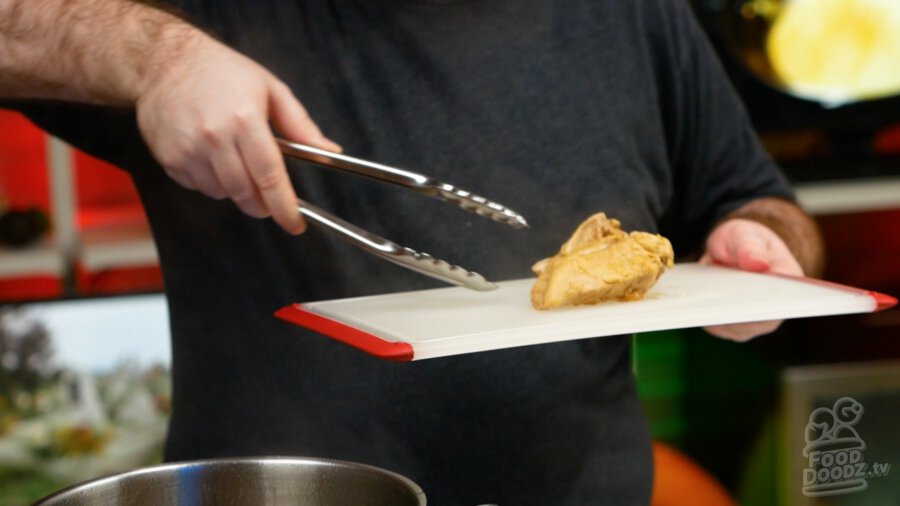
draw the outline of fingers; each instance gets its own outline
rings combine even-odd
[[[212,152],[210,156],[215,174],[222,187],[225,194],[230,199],[245,213],[256,218],[263,218],[271,216],[245,167],[236,145],[232,145]]]
[[[699,262],[707,264],[716,263],[745,270],[757,272],[771,272],[796,275],[802,274],[802,270],[782,239],[769,228],[759,223],[743,219],[733,219],[720,224],[710,235],[707,241],[707,249]],[[704,327],[706,331],[715,336],[739,342],[746,341],[755,337],[773,332],[781,325],[782,321],[764,321]]]
[[[342,147],[324,136],[319,128],[311,118],[306,110],[286,85],[278,81],[274,81],[271,86],[269,109],[271,119],[275,128],[281,132],[290,140],[335,152],[342,152]]]
[[[289,233],[298,234],[305,231],[306,226],[297,206],[298,199],[291,185],[280,150],[270,131],[266,129],[256,129],[238,138],[237,145],[243,164],[252,181],[251,188],[255,188],[262,203],[277,224]]]
[[[745,270],[757,272],[769,272],[794,275],[803,275],[802,269],[794,256],[782,239],[774,232],[764,225],[754,221],[743,219],[732,219],[717,227],[707,240],[707,248],[702,261],[709,263],[716,263]]]
[[[770,263],[769,245],[765,237],[753,228],[753,224],[738,223],[734,222],[727,222],[715,230],[707,242],[707,250],[705,255],[711,262],[750,271],[759,272],[768,271]]]
[[[229,198],[246,214],[259,218],[271,216],[275,222],[289,233],[296,234],[305,231],[305,223],[297,208],[298,200],[287,173],[285,163],[272,131],[273,125],[292,140],[339,152],[341,147],[324,137],[303,106],[286,86],[262,67],[240,54],[212,40],[204,40],[184,54],[177,64],[190,72],[191,79],[183,79],[183,72],[169,72],[156,76],[142,91],[136,103],[139,128],[149,148],[170,177],[180,185],[217,199]]]
[[[774,332],[780,327],[782,320],[743,323],[703,327],[707,332],[717,337],[730,340],[737,342],[745,342],[756,337]]]
[[[289,179],[281,152],[267,124],[261,120],[249,126],[240,125],[240,134],[236,136],[234,150],[225,150],[216,156],[213,165],[219,180],[230,198],[247,214],[257,217],[269,216],[288,233],[297,234],[304,232],[306,228],[305,221],[297,210],[298,199]],[[302,105],[282,82],[273,79],[270,85],[268,114],[274,125],[292,140],[339,152],[341,147],[324,136]]]
[[[804,275],[804,270],[797,259],[783,241],[779,240],[770,245],[772,261],[770,271],[776,273],[800,276]]]
[[[214,172],[213,168],[207,164],[201,164],[198,170],[187,172],[186,177],[193,183],[193,188],[210,197],[216,199],[222,199],[227,197],[227,193],[220,183]]]
[[[164,169],[168,175],[180,185],[188,189],[198,191],[214,199],[221,199],[226,197],[227,193],[220,183],[214,172],[212,167],[206,162],[199,160],[176,163],[171,163],[164,165]]]
[[[765,239],[757,235],[751,235],[735,242],[734,240],[733,254],[736,259],[736,265],[739,269],[757,272],[764,272],[770,269],[770,258],[768,244]]]
[[[294,235],[305,231],[305,223],[297,208],[297,199],[286,172],[283,159],[264,116],[260,115],[257,121],[239,121],[230,129],[215,130],[207,128],[194,154],[184,154],[188,149],[164,151],[160,155],[161,163],[170,177],[185,188],[198,191],[215,199],[229,198],[245,213],[256,218],[272,217],[283,228]]]

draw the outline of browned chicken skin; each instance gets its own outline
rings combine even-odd
[[[661,235],[642,232],[627,233],[621,230],[619,220],[608,219],[604,213],[597,213],[582,223],[556,256],[539,261],[531,268],[539,276],[531,292],[532,305],[537,309],[547,309],[567,305],[593,304],[607,300],[640,300],[656,282],[668,266],[672,268],[674,255],[671,243]]]

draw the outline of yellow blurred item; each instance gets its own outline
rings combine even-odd
[[[846,102],[883,97],[900,92],[900,0],[789,0],[784,3],[769,32],[766,44],[769,59],[775,73],[794,94],[837,105]]]
[[[608,219],[604,213],[597,213],[583,222],[555,256],[538,262],[531,268],[539,276],[531,292],[532,305],[537,309],[547,309],[568,305],[594,304],[606,300],[640,300],[656,282],[665,270],[673,265],[674,253],[670,242],[660,235],[643,232],[623,232],[617,219]]]
[[[111,435],[109,431],[105,431],[84,425],[75,425],[57,428],[53,433],[52,448],[56,455],[64,456],[99,454],[102,453],[108,442]]]

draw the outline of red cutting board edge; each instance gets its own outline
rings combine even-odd
[[[301,304],[297,303],[286,306],[275,312],[275,316],[291,323],[314,331],[354,347],[379,358],[395,361],[410,361],[414,359],[414,350],[411,344],[404,342],[395,342],[389,341],[347,324],[315,313],[309,310]]]

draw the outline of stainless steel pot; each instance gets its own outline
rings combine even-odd
[[[79,484],[60,491],[37,502],[34,506],[124,505],[135,506],[198,506],[205,505],[244,506],[351,506],[425,506],[425,495],[418,485],[403,476],[372,466],[334,460],[286,458],[242,458],[238,459],[216,459],[156,466],[128,472]]]

